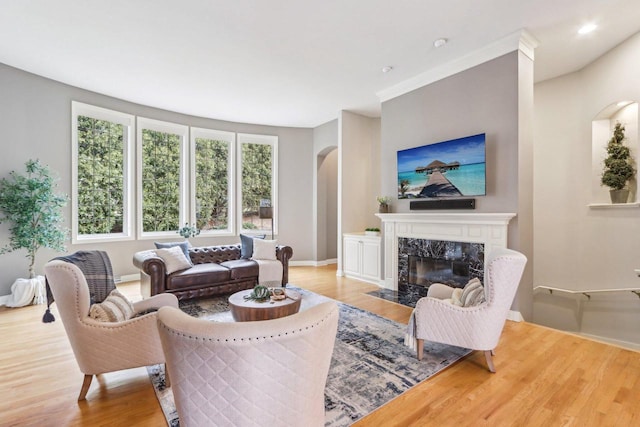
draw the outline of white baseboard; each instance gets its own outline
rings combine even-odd
[[[510,310],[508,313],[507,318],[509,320],[517,322],[521,322],[525,320],[524,319],[522,315],[519,311]]]
[[[325,266],[331,264],[335,264],[337,263],[337,259],[329,259],[320,261],[305,260],[293,261],[289,261],[289,265],[292,266],[311,266],[316,267]]]

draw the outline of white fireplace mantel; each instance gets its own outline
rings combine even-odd
[[[398,239],[403,237],[462,242],[483,243],[485,248],[485,254],[489,253],[492,249],[507,246],[507,234],[509,221],[515,217],[515,213],[395,213],[390,214],[376,214],[382,221],[384,236],[384,277],[381,284],[387,289],[398,290]]]

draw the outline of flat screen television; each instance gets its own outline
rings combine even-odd
[[[397,151],[398,199],[414,199],[480,196],[486,194],[485,133],[436,143],[403,150]]]

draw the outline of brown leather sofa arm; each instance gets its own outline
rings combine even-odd
[[[276,255],[277,259],[281,261],[283,268],[282,286],[285,287],[288,283],[288,274],[289,260],[293,254],[293,249],[289,246],[278,245],[276,249]]]
[[[155,250],[149,250],[135,253],[133,257],[133,263],[141,272],[141,288],[143,297],[147,297],[163,293],[166,291],[166,269],[164,261],[156,255]]]

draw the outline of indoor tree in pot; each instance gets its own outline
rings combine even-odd
[[[613,135],[606,146],[607,156],[604,161],[604,169],[601,180],[602,185],[610,187],[610,194],[612,203],[626,203],[629,196],[629,190],[625,185],[635,176],[635,170],[629,148],[623,144],[625,137],[625,127],[618,121],[614,128]]]
[[[9,243],[0,249],[0,254],[26,248],[29,261],[29,279],[17,279],[11,288],[12,294],[6,305],[16,307],[26,305],[32,302],[37,303],[44,303],[46,298],[44,294],[44,277],[35,275],[35,259],[37,251],[44,247],[60,251],[66,250],[64,244],[68,234],[67,230],[63,225],[64,219],[61,208],[67,203],[67,195],[56,194],[56,184],[47,166],[42,166],[38,160],[30,160],[26,162],[26,175],[22,175],[12,171],[9,178],[0,178],[0,223],[6,222],[10,223],[9,230],[10,234]]]

